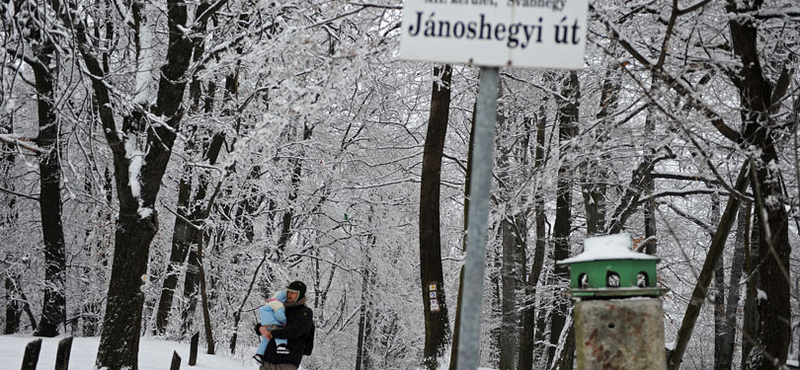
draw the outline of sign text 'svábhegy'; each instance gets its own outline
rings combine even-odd
[[[422,60],[453,63],[470,63],[486,66],[504,66],[578,69],[582,67],[585,44],[587,0],[499,0],[506,3],[500,3],[496,0],[406,0],[404,5],[403,24],[403,33],[401,41],[401,59]]]

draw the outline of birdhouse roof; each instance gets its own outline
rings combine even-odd
[[[607,260],[661,260],[658,257],[638,252],[632,251],[632,240],[629,234],[624,233],[604,236],[590,237],[584,238],[584,252],[576,256],[557,262],[560,264],[572,264],[580,262]]]

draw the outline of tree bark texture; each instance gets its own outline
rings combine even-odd
[[[608,181],[608,171],[605,163],[607,155],[602,155],[598,157],[592,157],[588,159],[583,170],[583,175],[581,187],[584,203],[586,223],[586,236],[605,234],[606,214],[606,185]],[[614,68],[610,65],[601,86],[600,109],[595,117],[599,121],[607,121],[596,129],[595,138],[600,143],[608,141],[609,135],[606,128],[612,124],[609,119],[610,114],[616,109],[619,89],[611,75]]]
[[[758,212],[752,212],[753,217],[749,242],[745,247],[745,278],[746,282],[743,323],[742,328],[742,350],[741,369],[746,369],[749,356],[754,347],[755,336],[758,329],[758,313],[756,309],[756,303],[757,295],[756,288],[758,284],[759,275],[756,272],[755,264],[758,257],[758,252],[757,245],[760,238],[761,228]]]
[[[304,155],[300,154],[298,158],[292,161],[291,183],[290,192],[288,196],[288,203],[287,210],[283,213],[282,226],[277,245],[277,257],[279,260],[285,252],[289,240],[292,234],[292,222],[295,215],[294,208],[303,168],[303,163],[301,159]],[[310,139],[313,133],[313,127],[304,124],[302,140],[305,141]]]
[[[574,180],[571,173],[570,161],[566,158],[570,156],[570,147],[569,143],[574,137],[577,130],[579,90],[577,72],[570,72],[563,84],[561,96],[571,100],[565,100],[557,97],[559,132],[559,139],[561,150],[559,154],[560,162],[558,173],[556,201],[556,217],[554,225],[554,263],[570,257],[570,243],[569,238],[571,230],[572,212],[572,188]],[[563,330],[571,330],[564,327],[571,303],[568,297],[557,294],[556,299],[556,305],[551,321],[550,342],[551,346],[548,352],[548,363],[552,364],[555,362],[572,364],[572,361],[564,361],[554,358]],[[556,264],[555,273],[558,280],[558,286],[562,287],[569,278],[569,270],[567,266]],[[571,358],[574,354],[574,348],[563,348],[562,355]]]
[[[165,63],[162,69],[153,115],[166,117],[166,125],[131,125],[125,135],[137,135],[137,126],[147,132],[147,148],[140,174],[140,199],[132,192],[128,170],[130,162],[115,123],[103,71],[89,48],[84,24],[72,22],[81,18],[74,14],[63,19],[75,28],[81,52],[90,74],[106,137],[114,155],[115,176],[120,207],[115,234],[115,247],[104,322],[96,363],[96,367],[106,367],[112,370],[128,369],[138,370],[138,348],[144,299],[142,283],[146,273],[150,244],[158,228],[157,213],[155,209],[155,202],[183,114],[181,108],[186,82],[185,74],[189,65],[191,53],[191,40],[183,35],[187,22],[187,5],[181,0],[168,0],[167,7],[169,42]],[[150,213],[140,213],[142,209],[149,209]],[[145,118],[133,116],[134,120],[141,120]]]
[[[356,359],[355,370],[369,370],[372,368],[370,358],[371,354],[371,343],[372,321],[371,319],[373,307],[372,302],[373,297],[372,293],[374,286],[371,260],[369,254],[369,248],[365,252],[365,264],[363,268],[362,285],[359,322],[358,325],[358,334],[356,352]],[[367,237],[370,247],[374,247],[376,240],[372,234]]]
[[[668,370],[677,370],[680,366],[682,358],[692,334],[698,316],[706,298],[709,286],[712,279],[714,270],[722,253],[730,230],[735,220],[741,201],[740,197],[730,196],[727,204],[708,251],[705,261],[698,277],[697,283],[693,291],[677,336],[675,348],[668,356]],[[739,174],[734,187],[740,194],[747,188],[747,180],[750,166],[744,165]]]
[[[652,255],[657,255],[657,238],[656,209],[656,204],[655,199],[651,197],[655,190],[655,183],[652,174],[654,166],[650,166],[644,174],[644,189],[649,198],[643,206],[643,210],[645,231],[645,239],[648,243],[645,248],[646,253]],[[655,113],[652,108],[648,110],[648,115],[646,119],[645,129],[648,136],[651,136],[655,130]],[[645,163],[653,163],[657,151],[648,142]]]
[[[165,335],[166,329],[174,295],[178,282],[180,269],[187,257],[188,251],[191,247],[191,241],[194,241],[195,226],[189,222],[189,200],[191,193],[191,174],[188,165],[184,170],[184,174],[181,178],[178,191],[177,216],[175,220],[175,224],[173,232],[170,260],[167,266],[164,281],[159,300],[154,331],[154,335]]]
[[[518,247],[517,231],[513,220],[507,217],[501,222],[502,242],[502,265],[500,270],[502,299],[501,304],[501,323],[499,343],[500,356],[498,366],[499,370],[514,370],[515,356],[517,352],[517,335],[518,331],[517,318],[516,290],[517,274],[520,269],[516,256]]]
[[[203,320],[207,346],[207,354],[215,355],[215,342],[213,335],[212,325],[210,319],[209,296],[206,281],[205,269],[203,264],[204,252],[204,240],[203,233],[200,233],[198,239],[198,258],[200,287],[200,294],[202,301]]]
[[[545,328],[536,328],[536,287],[543,268],[546,245],[544,199],[538,191],[534,197],[535,231],[536,237],[530,272],[525,287],[525,299],[522,311],[522,331],[520,337],[520,346],[517,370],[532,370],[533,366],[534,338],[535,331],[540,331]],[[544,161],[545,129],[546,125],[545,106],[541,104],[537,118],[536,135],[536,143],[534,166],[536,170],[542,168]]]
[[[9,276],[4,277],[5,293],[5,300],[6,304],[5,311],[5,324],[3,332],[5,334],[13,334],[19,331],[21,322],[22,308],[22,304],[17,293],[17,285],[16,280],[19,278],[13,278]]]
[[[55,337],[59,332],[58,327],[66,321],[66,301],[65,297],[66,281],[66,256],[62,222],[62,207],[60,194],[61,180],[59,157],[58,122],[55,109],[56,93],[55,88],[57,67],[50,67],[56,46],[40,27],[47,23],[44,7],[37,3],[16,2],[9,4],[19,12],[27,15],[19,25],[33,45],[31,56],[17,55],[15,51],[10,53],[28,64],[34,72],[34,85],[36,93],[37,113],[39,131],[36,143],[43,151],[39,158],[39,173],[40,179],[39,202],[44,250],[44,265],[45,269],[43,301],[40,321],[34,332],[36,336]],[[8,132],[13,131],[13,123],[8,123]]]
[[[58,141],[58,125],[54,104],[54,74],[48,67],[51,57],[46,54],[39,54],[37,62],[32,65],[36,82],[39,129],[37,144],[47,152],[41,156],[39,163],[40,177],[40,194],[39,198],[44,242],[45,266],[44,293],[41,319],[34,335],[38,336],[53,337],[59,334],[58,327],[66,321],[66,300],[65,296],[66,280],[66,254],[61,217],[62,209],[60,190],[61,186]],[[52,48],[52,44],[45,42],[42,49],[46,50]]]
[[[425,338],[423,366],[430,370],[436,370],[439,359],[443,356],[445,347],[450,338],[449,320],[444,292],[441,253],[440,220],[440,194],[441,164],[448,122],[450,99],[450,84],[452,73],[451,65],[434,66],[430,113],[423,157],[420,196],[419,230],[421,291],[424,304]],[[429,288],[435,285],[436,298],[431,298]],[[438,309],[431,309],[431,301],[438,303]]]
[[[745,146],[759,153],[759,157],[750,159],[754,165],[751,185],[756,201],[755,205],[760,215],[761,228],[756,265],[759,277],[757,284],[759,299],[755,302],[758,315],[758,330],[755,337],[761,349],[749,353],[746,369],[768,370],[785,363],[788,355],[788,345],[791,341],[791,331],[789,257],[791,250],[788,232],[789,219],[787,211],[780,200],[785,198],[780,171],[775,166],[779,159],[775,146],[774,121],[770,115],[773,101],[779,101],[777,87],[774,91],[764,76],[758,53],[758,29],[755,21],[747,17],[741,17],[735,3],[729,3],[726,8],[730,14],[729,24],[734,52],[742,64],[737,85],[742,106],[741,113]],[[763,2],[755,2],[754,6],[757,11]]]
[[[115,247],[107,302],[97,359],[98,367],[104,366],[116,370],[125,368],[138,369],[138,357],[139,339],[141,335],[142,311],[144,300],[143,292],[150,244],[157,231],[155,212],[151,218],[142,219],[138,214],[119,214],[115,235]]]
[[[497,346],[499,354],[498,369],[503,370],[513,370],[516,364],[516,357],[519,349],[517,345],[519,334],[517,298],[517,289],[523,284],[525,272],[521,262],[524,258],[526,227],[524,209],[514,205],[527,203],[523,195],[515,199],[515,192],[527,168],[527,159],[528,141],[526,137],[522,137],[512,145],[503,145],[498,143],[497,175],[500,192],[501,208],[505,209],[500,225],[500,242],[499,291],[498,295],[501,325],[497,329]],[[497,113],[497,125],[500,135],[517,135],[521,130],[525,130],[524,125],[529,125],[529,119],[523,119],[520,128],[515,119],[508,119],[503,113]],[[502,106],[498,111],[503,112]]]
[[[179,272],[185,261],[192,244],[195,239],[196,227],[192,222],[194,214],[193,210],[197,209],[198,196],[205,194],[208,183],[204,181],[200,184],[204,189],[199,189],[196,196],[192,197],[194,166],[185,165],[179,184],[178,197],[176,209],[177,215],[173,231],[172,246],[158,305],[154,335],[165,335],[172,303],[179,279]],[[191,104],[190,113],[199,112],[202,94],[202,80],[195,74],[192,78],[189,94],[191,98]],[[221,147],[222,135],[214,134],[210,145],[205,145],[203,149],[203,157],[212,165],[216,162]],[[208,83],[207,98],[203,101],[205,112],[209,114],[213,113],[215,85],[213,81]],[[193,39],[194,55],[195,62],[201,58],[204,49],[201,38],[197,37]],[[191,137],[186,146],[186,151],[190,153],[196,150],[196,143],[197,127],[191,127]],[[209,4],[203,3],[198,6],[196,16],[207,10]]]
[[[467,158],[467,166],[465,176],[464,193],[463,224],[462,251],[466,253],[467,249],[467,233],[469,218],[469,204],[472,166],[474,138],[477,102],[473,107],[469,140]],[[462,265],[459,271],[459,286],[453,332],[449,370],[457,370],[457,365],[461,316],[461,310],[465,267]]]
[[[3,330],[3,334],[14,334],[20,330],[21,320],[21,316],[23,312],[23,302],[18,285],[21,276],[16,270],[8,269],[3,279],[5,291],[5,324]],[[4,199],[3,205],[6,207],[6,214],[0,215],[0,228],[9,230],[17,228],[17,223],[18,215],[16,199],[13,195]],[[7,189],[14,190],[14,183],[10,176],[11,170],[15,162],[15,155],[8,153],[4,153],[0,155],[0,179],[2,186]],[[2,133],[9,134],[13,134],[13,120],[0,122],[0,129]],[[17,261],[11,253],[7,253],[2,257],[9,261]],[[37,326],[33,322],[32,327]]]
[[[714,324],[714,366],[716,370],[723,361],[722,356],[724,352],[724,333],[726,328],[725,307],[725,257],[722,253],[714,269],[714,289],[713,294]],[[711,208],[710,221],[711,225],[715,225],[719,223],[720,217],[720,201],[718,192],[711,195]]]
[[[201,262],[198,253],[199,244],[205,242],[206,235],[200,225],[208,218],[209,207],[205,209],[201,206],[209,201],[206,197],[208,193],[209,182],[201,177],[196,194],[187,202],[186,209],[192,212],[187,215],[188,219],[180,223],[181,233],[173,236],[173,253],[177,252],[177,257],[186,262],[186,272],[184,278],[183,296],[186,304],[181,312],[181,337],[184,338],[191,333],[197,302],[197,297],[200,281]],[[224,136],[217,134],[212,137],[211,143],[204,154],[210,165],[215,165],[221,149],[220,141],[224,141]],[[187,184],[187,192],[191,192],[191,184]],[[178,250],[174,249],[177,235]],[[179,227],[176,217],[176,233]],[[185,185],[182,178],[181,185]]]
[[[718,335],[723,336],[723,341],[722,348],[719,354],[719,363],[715,360],[715,368],[718,370],[732,370],[737,325],[736,324],[737,310],[739,306],[740,294],[740,282],[744,267],[745,253],[746,243],[749,243],[749,226],[751,202],[743,202],[738,211],[737,222],[737,230],[735,236],[734,249],[727,295],[725,305],[725,316],[726,324],[724,327],[724,332]]]

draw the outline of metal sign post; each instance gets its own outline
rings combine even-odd
[[[479,364],[482,300],[489,207],[489,199],[491,184],[493,161],[493,151],[499,82],[498,67],[481,67],[475,124],[472,171],[470,175],[470,204],[468,212],[467,254],[465,264],[464,286],[462,291],[461,316],[459,331],[459,343],[457,365],[457,370],[476,370]]]

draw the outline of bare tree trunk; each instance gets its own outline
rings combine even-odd
[[[200,269],[196,243],[190,243],[189,248],[186,271],[183,288],[184,306],[181,312],[181,327],[180,336],[184,339],[192,335],[193,331],[195,314],[198,299],[199,281],[199,273]],[[200,237],[201,240],[203,232],[197,232],[202,235]],[[198,237],[194,237],[196,241]]]
[[[570,253],[570,236],[572,216],[572,193],[573,179],[571,174],[572,164],[568,159],[570,155],[570,147],[569,143],[576,134],[577,129],[579,93],[578,77],[576,72],[570,72],[564,81],[560,96],[571,100],[565,100],[557,96],[559,131],[559,139],[561,150],[559,154],[560,160],[557,185],[556,216],[554,227],[554,239],[555,243],[554,258],[555,262],[568,258]],[[557,298],[556,307],[551,320],[550,342],[551,346],[548,352],[548,364],[569,363],[570,369],[573,362],[555,358],[556,351],[563,330],[570,330],[565,324],[571,303],[568,297],[558,294]],[[563,286],[569,278],[568,266],[556,265],[555,270],[559,286]],[[573,348],[563,348],[562,355],[571,359],[574,355],[574,341],[572,341]]]
[[[208,178],[201,175],[196,193],[191,197],[191,172],[187,172],[181,182],[181,191],[186,180],[185,189],[189,198],[183,211],[186,213],[186,220],[182,220],[182,232],[178,234],[179,220],[176,217],[175,232],[173,239],[173,250],[175,261],[186,262],[186,272],[184,278],[183,294],[185,305],[181,313],[181,338],[185,338],[191,335],[198,298],[198,291],[200,287],[200,271],[201,267],[197,249],[200,243],[204,243],[204,233],[200,230],[200,226],[210,213],[210,208],[203,209],[202,204],[209,201],[206,198],[210,184]],[[225,135],[221,132],[215,132],[209,144],[203,146],[203,158],[207,160],[210,165],[215,165],[225,141]],[[204,101],[205,111],[208,115],[213,112],[214,101],[213,96],[216,86],[214,82],[209,82],[208,94],[211,95]],[[228,97],[236,96],[236,75],[228,75],[226,79],[226,93]],[[196,95],[196,103],[199,104],[200,91],[191,92]],[[175,237],[179,238],[177,251],[175,249]],[[199,7],[196,14],[202,14],[203,7]],[[182,198],[179,193],[179,215],[181,211],[180,205]],[[196,52],[203,49],[195,45]],[[164,289],[162,289],[162,298],[166,288],[166,280]],[[177,284],[177,281],[170,281],[170,285]],[[161,312],[161,306],[159,306],[159,315],[166,314]],[[165,305],[164,309],[171,309]]]
[[[701,309],[707,295],[707,291],[713,276],[713,272],[723,251],[728,234],[734,222],[741,200],[738,196],[731,195],[726,206],[710,247],[688,306],[679,330],[674,350],[668,354],[668,370],[677,370],[680,366],[682,359]],[[747,186],[747,181],[750,166],[745,163],[738,176],[734,187],[738,193],[743,193]]]
[[[31,37],[40,41],[42,45],[36,49],[36,59],[30,63],[34,73],[37,96],[39,131],[37,142],[38,146],[46,151],[39,159],[40,185],[39,203],[44,243],[44,262],[45,266],[44,293],[41,318],[34,334],[35,336],[54,337],[60,333],[58,327],[66,322],[66,249],[61,218],[62,213],[60,169],[58,137],[58,124],[54,105],[55,97],[54,85],[56,78],[50,67],[54,46],[35,26],[31,26]]]
[[[528,135],[510,145],[498,144],[497,176],[500,189],[500,199],[506,210],[500,223],[500,236],[501,262],[499,268],[499,294],[498,294],[501,324],[497,329],[498,336],[496,344],[499,351],[498,368],[502,370],[513,370],[516,364],[516,358],[519,349],[517,344],[519,335],[517,295],[517,291],[524,281],[525,272],[523,267],[526,233],[525,212],[512,204],[527,204],[525,196],[521,194],[519,200],[513,197],[520,183],[519,178],[526,177],[527,167]],[[530,119],[524,118],[520,125],[515,119],[508,119],[500,112],[497,116],[497,126],[503,135],[516,135],[530,125]]]
[[[467,157],[467,167],[465,173],[464,195],[462,251],[466,254],[467,248],[467,238],[466,238],[469,219],[468,216],[471,178],[470,176],[472,169],[473,150],[477,102],[473,108],[472,115]],[[457,370],[457,365],[461,312],[461,307],[463,290],[464,276],[464,267],[462,264],[459,274],[459,286],[453,332],[449,370]]]
[[[370,254],[369,250],[374,247],[376,243],[376,239],[374,235],[370,234],[367,238],[368,248],[364,249],[365,257],[365,264],[363,269],[362,284],[362,295],[361,299],[358,336],[356,358],[355,370],[369,370],[372,368],[370,358],[371,354],[371,341],[372,323],[371,318],[372,314],[373,298],[372,292],[374,287],[374,281]]]
[[[791,341],[791,330],[789,258],[791,251],[788,234],[789,216],[782,202],[785,193],[780,171],[775,164],[779,162],[773,130],[778,126],[772,117],[773,105],[778,106],[788,86],[788,68],[784,69],[786,84],[776,83],[774,87],[765,77],[758,55],[758,24],[751,18],[739,15],[759,10],[763,2],[755,2],[752,8],[738,9],[736,3],[729,3],[726,7],[734,54],[738,57],[743,66],[735,80],[742,104],[742,136],[749,150],[757,149],[758,157],[750,159],[752,168],[751,174],[752,188],[761,225],[758,247],[757,273],[759,277],[757,284],[760,298],[763,294],[767,299],[757,299],[758,327],[756,338],[760,348],[749,354],[746,370],[756,369],[763,370],[772,369],[785,363],[788,355],[788,345]]]
[[[525,299],[522,311],[522,329],[520,341],[520,349],[517,370],[532,370],[533,366],[534,336],[534,330],[543,330],[543,328],[536,328],[536,288],[544,262],[546,244],[544,202],[541,192],[537,192],[534,199],[535,228],[536,236],[534,251],[529,275],[525,287]],[[544,161],[545,127],[546,126],[545,105],[541,104],[537,118],[536,137],[536,144],[534,164],[535,170],[541,170]]]
[[[292,230],[291,226],[295,213],[294,209],[301,178],[303,166],[303,161],[299,158],[293,161],[293,164],[291,176],[291,189],[288,198],[289,205],[287,211],[283,213],[282,226],[277,245],[277,254],[276,259],[279,260],[285,251],[288,242],[292,234]],[[313,132],[313,127],[304,124],[303,134],[302,138],[304,141],[311,139]],[[302,158],[302,154],[298,157]]]
[[[92,296],[89,301],[85,302],[82,308],[83,336],[97,336],[100,329],[103,301],[105,297]],[[92,267],[85,267],[86,276],[92,276],[101,281],[105,281],[106,277],[106,270],[108,266],[108,253],[107,236],[103,235],[96,243],[94,253],[90,247],[87,253],[87,258],[94,262]],[[111,172],[108,167],[104,167],[104,182],[103,191],[107,205],[111,205],[113,198],[113,180]],[[104,209],[99,212],[99,216],[104,220],[105,225],[111,225],[113,213],[110,209]]]
[[[655,190],[655,184],[652,176],[653,166],[649,166],[644,174],[644,189],[649,198],[643,206],[643,210],[645,231],[645,239],[647,242],[645,253],[652,255],[657,255],[657,241],[656,206],[655,199],[651,197]],[[655,108],[648,104],[648,110],[645,125],[646,136],[653,137],[655,130]],[[644,163],[653,163],[655,159],[656,149],[652,147],[651,141],[647,143]],[[654,79],[652,83],[656,86],[660,83]]]
[[[151,112],[156,116],[165,117],[165,125],[144,125],[142,121],[146,117],[136,112],[123,123],[123,131],[119,133],[110,101],[110,90],[102,68],[90,49],[86,27],[76,9],[66,9],[61,18],[74,32],[77,43],[90,77],[104,133],[113,154],[118,197],[120,206],[115,237],[115,247],[104,322],[95,366],[118,370],[124,368],[138,370],[138,347],[141,329],[144,295],[140,289],[146,272],[150,244],[158,228],[157,213],[154,208],[161,183],[183,115],[180,109],[185,89],[185,74],[189,66],[191,51],[191,41],[185,37],[184,29],[187,25],[187,6],[180,0],[169,0],[167,6],[169,39],[166,62],[160,70],[161,74],[155,106]],[[124,144],[125,140],[131,140],[143,131],[147,133],[147,147],[142,150],[143,160],[139,178],[129,176],[129,169],[134,153],[128,153]],[[139,192],[133,191],[131,181],[139,181]],[[205,22],[205,18],[200,18],[195,23]]]
[[[607,156],[602,155],[598,158],[590,157],[584,166],[582,183],[581,188],[584,201],[586,224],[586,235],[590,236],[605,233],[606,215],[606,188],[608,173],[605,161]],[[617,107],[619,89],[612,76],[614,69],[612,65],[608,63],[609,69],[606,74],[601,87],[600,109],[596,116],[598,121],[607,121],[601,125],[594,131],[596,140],[601,143],[607,141],[608,136],[606,127],[612,124],[608,121],[612,111]]]
[[[153,335],[165,335],[174,294],[177,287],[181,268],[185,262],[193,241],[196,239],[195,235],[198,231],[197,226],[192,223],[193,210],[196,206],[197,199],[192,199],[193,166],[185,165],[178,187],[177,215],[173,231],[172,246],[159,301],[156,316],[156,322]],[[201,80],[195,74],[190,85],[191,108],[189,112],[196,113],[199,109],[202,93]],[[213,110],[213,98],[215,87],[215,82],[209,82],[208,100],[205,101],[205,111],[210,114]],[[202,56],[203,46],[197,39],[193,39],[194,45],[194,58],[195,62]],[[209,162],[214,163],[219,153],[219,149],[214,153],[209,153],[206,146],[204,157],[209,158]],[[195,142],[196,138],[191,136],[186,145],[186,151],[190,153],[195,150]],[[207,9],[208,3],[203,3],[198,8],[198,13]],[[221,135],[215,135],[212,141],[221,140]],[[196,135],[197,128],[195,126],[191,135]]]
[[[443,356],[445,347],[450,338],[450,330],[443,281],[440,232],[440,194],[441,164],[449,114],[450,96],[450,84],[452,73],[451,65],[435,66],[433,73],[434,79],[432,91],[430,115],[423,156],[420,197],[419,231],[421,288],[424,305],[425,338],[423,366],[430,370],[436,370],[439,359]],[[432,299],[429,294],[433,290],[436,294],[436,298]],[[431,305],[431,301],[436,302],[436,306]]]
[[[515,363],[515,357],[517,349],[517,334],[518,328],[516,310],[516,288],[517,274],[519,267],[517,260],[518,239],[513,221],[507,217],[501,222],[502,242],[502,265],[500,270],[502,299],[501,304],[501,320],[499,344],[500,354],[498,368],[501,370],[513,370]]]
[[[746,283],[743,324],[742,331],[742,348],[741,369],[747,369],[749,356],[753,349],[759,322],[758,313],[756,309],[757,290],[759,275],[757,274],[755,265],[758,258],[759,251],[757,247],[761,232],[761,225],[758,212],[752,212],[753,217],[750,237],[747,239],[749,243],[745,245],[745,279]]]
[[[3,331],[4,334],[14,334],[20,330],[21,318],[23,311],[23,304],[18,285],[20,277],[16,270],[8,269],[4,277],[5,297],[5,325]],[[10,196],[3,204],[6,208],[6,214],[0,215],[0,228],[5,229],[13,229],[17,228],[18,211],[15,196]],[[10,175],[15,162],[15,155],[9,153],[5,153],[0,156],[0,177],[3,187],[12,191],[15,187]],[[13,134],[13,120],[0,122],[0,128],[4,134]],[[15,258],[9,253],[2,257],[10,261]],[[36,327],[35,323],[31,326]]]
[[[17,293],[17,283],[18,277],[7,276],[4,278],[5,290],[5,297],[6,307],[5,311],[6,319],[3,334],[13,334],[18,332],[20,328],[20,320],[22,312],[22,304]]]
[[[178,282],[180,267],[185,261],[194,236],[196,226],[189,222],[189,214],[191,190],[191,174],[189,166],[184,167],[184,174],[181,178],[179,186],[177,209],[177,215],[173,232],[172,245],[169,264],[168,263],[157,310],[155,327],[153,335],[163,335],[165,334],[175,290]]]
[[[501,281],[502,251],[502,226],[498,225],[499,230],[496,234],[496,240],[492,243],[486,243],[494,247],[491,255],[491,266],[488,273],[490,290],[490,301],[488,305],[491,311],[490,317],[497,318],[502,318],[502,285]],[[499,367],[499,354],[501,350],[501,344],[500,340],[502,331],[502,321],[501,324],[493,326],[489,331],[489,344],[491,347],[490,352],[489,363],[491,368]]]
[[[715,370],[724,361],[721,357],[723,353],[724,339],[723,334],[725,330],[726,323],[725,312],[725,282],[724,275],[725,273],[724,252],[720,257],[714,269],[714,289],[713,293],[714,323],[714,362]],[[711,195],[711,215],[710,224],[715,225],[719,223],[720,217],[720,201],[718,192]]]
[[[735,237],[733,261],[732,259],[728,293],[727,295],[725,313],[725,324],[723,333],[719,334],[723,337],[723,347],[719,356],[720,361],[718,365],[715,359],[715,366],[716,370],[732,370],[736,331],[736,312],[739,306],[740,290],[739,288],[744,266],[746,243],[748,243],[749,231],[749,225],[751,202],[743,202],[739,209],[738,214],[737,229]]]
[[[368,370],[368,366],[362,366],[365,357],[369,356],[368,350],[366,347],[366,340],[367,312],[367,306],[368,284],[369,268],[365,266],[363,270],[362,287],[362,294],[360,308],[360,312],[358,328],[358,333],[356,349],[356,357],[355,370]]]
[[[207,292],[205,270],[203,266],[204,248],[204,233],[200,232],[198,236],[198,259],[200,288],[200,293],[202,300],[203,319],[207,345],[207,354],[215,354],[215,342],[213,338],[213,332],[210,320],[209,303],[209,296]],[[207,213],[204,217],[208,217]]]

